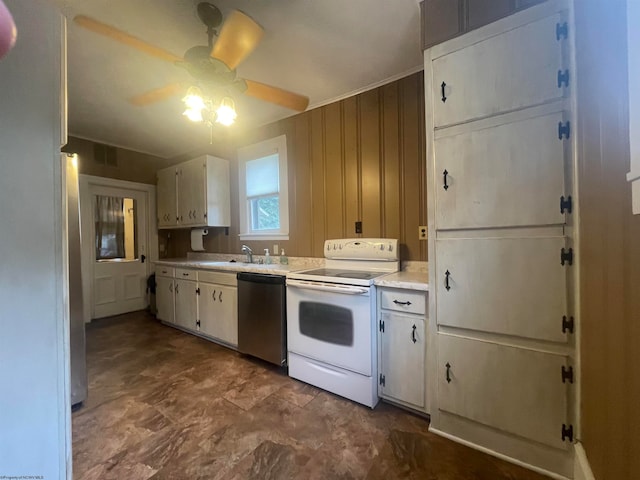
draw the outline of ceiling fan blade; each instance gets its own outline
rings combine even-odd
[[[182,61],[183,59],[162,48],[152,45],[125,32],[86,16],[79,15],[74,18],[74,22],[80,26],[93,32],[107,37],[138,50],[142,52],[160,59],[171,62]]]
[[[210,56],[222,61],[232,70],[236,69],[239,64],[256,48],[264,33],[263,28],[257,24],[254,20],[240,11],[234,10],[228,16],[221,29],[220,34],[213,47]]]
[[[308,107],[309,101],[308,97],[255,81],[245,79],[247,87],[246,91],[244,93],[250,96],[294,110],[299,111],[304,111]]]
[[[147,92],[133,97],[127,100],[132,104],[136,106],[144,106],[167,99],[172,96],[180,94],[184,92],[184,86],[180,83],[174,83]]]

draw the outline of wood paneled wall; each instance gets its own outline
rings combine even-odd
[[[235,148],[284,134],[287,138],[290,210],[290,239],[286,241],[240,242],[238,235],[237,167],[234,160],[231,177],[232,194],[232,227],[227,236],[223,229],[211,229],[205,243],[206,251],[224,253],[240,253],[241,244],[246,242],[257,254],[277,243],[291,256],[322,256],[324,239],[348,237],[387,237],[400,239],[402,260],[427,260],[427,243],[418,239],[418,225],[426,225],[426,181],[423,74],[419,72],[405,78],[359,95],[306,112],[260,128],[236,140]],[[168,244],[170,256],[184,256],[189,249],[188,231],[174,231]],[[363,235],[355,235],[355,221],[362,221]]]
[[[629,169],[626,37],[625,0],[581,0],[575,2],[578,68],[579,142],[580,247],[581,329],[582,430],[580,436],[596,478],[600,480],[627,480],[640,479],[640,216],[631,214],[630,184],[624,178]]]

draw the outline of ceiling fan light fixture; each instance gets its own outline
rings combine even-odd
[[[199,87],[191,86],[182,100],[188,109],[197,110],[203,110],[205,107],[205,103],[202,92]]]
[[[194,122],[203,122],[202,109],[188,108],[183,112],[183,115],[187,117],[190,120]]]
[[[216,111],[216,122],[226,126],[229,126],[234,123],[234,122],[237,117],[234,101],[229,97],[224,97],[221,102],[220,105]]]

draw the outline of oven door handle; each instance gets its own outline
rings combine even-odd
[[[353,286],[337,285],[293,280],[287,279],[287,286],[310,290],[328,292],[340,294],[355,295],[363,295],[368,293],[368,288],[365,288]]]

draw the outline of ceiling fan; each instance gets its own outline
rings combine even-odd
[[[202,2],[197,5],[198,16],[207,28],[208,46],[195,46],[189,49],[182,58],[160,47],[155,46],[114,27],[83,15],[75,16],[74,21],[77,25],[160,59],[171,62],[187,70],[198,83],[199,87],[206,91],[208,95],[218,97],[233,94],[245,94],[264,101],[297,111],[305,111],[309,102],[308,97],[255,81],[238,77],[235,69],[257,46],[264,33],[263,28],[247,15],[234,9],[223,24],[220,9],[210,3]],[[174,83],[147,92],[128,99],[131,104],[138,106],[145,106],[185,92],[185,84]],[[216,28],[222,24],[219,34]],[[216,34],[218,38],[214,41]]]

